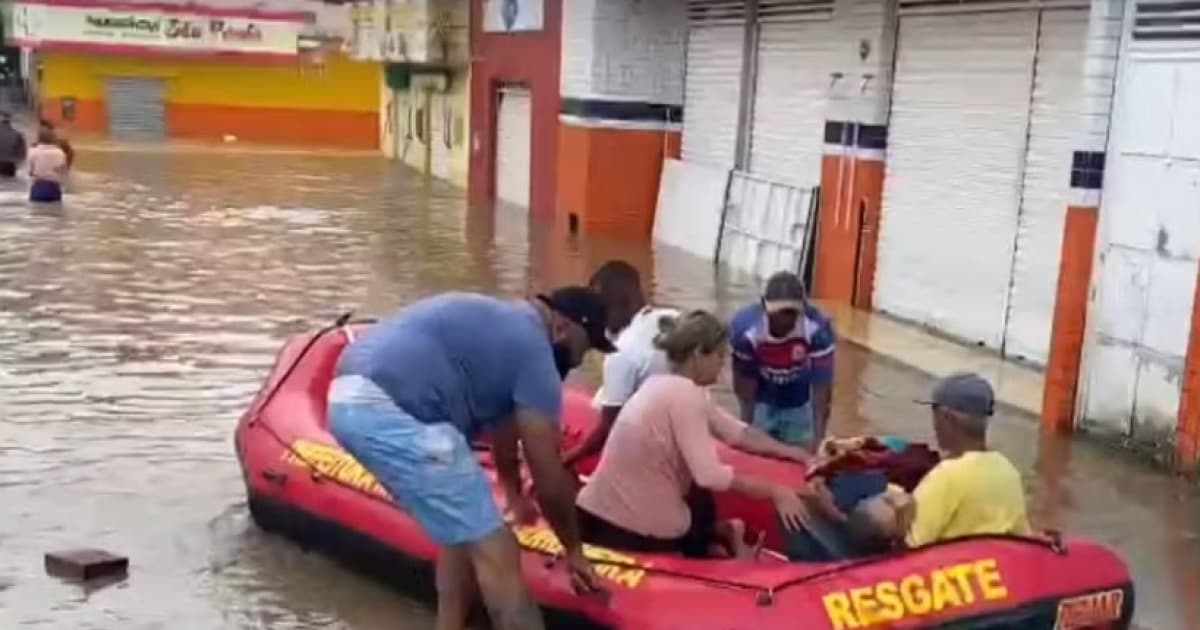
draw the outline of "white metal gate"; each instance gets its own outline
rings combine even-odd
[[[810,187],[819,184],[827,92],[830,82],[831,55],[840,49],[839,33],[828,22],[833,3],[793,3],[761,16],[757,55],[757,73],[752,117],[749,170],[756,175],[775,181],[803,187]]]
[[[497,132],[496,161],[496,195],[501,200],[518,206],[529,208],[531,177],[531,97],[528,89],[520,87],[507,87],[500,90]]]
[[[1068,201],[1071,159],[1078,137],[1079,121],[1082,115],[1082,57],[1087,35],[1087,12],[1080,10],[1042,12],[1030,112],[1028,145],[1024,166],[1022,194],[1018,221],[1007,318],[1002,349],[1005,355],[1043,364],[1047,361],[1061,255],[1063,229]]]
[[[686,59],[684,121],[682,136],[681,157],[686,161],[732,168],[735,161],[737,137],[740,82],[743,60],[744,27],[742,22],[744,8],[737,3],[689,0],[689,26]]]
[[[451,155],[453,143],[453,101],[448,93],[443,92],[434,94],[431,100],[433,108],[430,118],[431,126],[430,142],[432,143],[431,150],[431,165],[432,175],[444,180],[449,180],[451,176]]]
[[[166,139],[165,93],[164,80],[155,78],[110,77],[105,79],[106,105],[108,120],[108,133],[113,139],[139,141],[160,141]]]

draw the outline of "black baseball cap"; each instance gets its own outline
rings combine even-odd
[[[606,334],[607,313],[605,305],[597,291],[581,286],[566,286],[555,290],[547,295],[538,295],[539,299],[556,312],[582,327],[586,331],[591,347],[603,353],[609,353],[617,350]]]
[[[994,414],[995,400],[993,388],[987,380],[975,373],[960,372],[949,375],[941,379],[936,383],[929,399],[917,401],[922,404],[944,408],[974,417],[989,417]]]
[[[787,310],[803,311],[806,298],[806,291],[802,280],[794,273],[787,271],[779,271],[768,278],[762,298],[765,310],[771,313]]]

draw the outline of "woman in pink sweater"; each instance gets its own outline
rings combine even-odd
[[[582,536],[586,542],[636,551],[680,552],[689,557],[707,557],[712,544],[720,539],[736,557],[748,552],[739,523],[718,523],[712,492],[728,491],[772,501],[786,527],[797,528],[804,505],[800,491],[766,480],[738,473],[718,459],[717,440],[750,452],[805,462],[808,454],[800,448],[784,444],[714,407],[705,388],[717,381],[728,355],[727,326],[705,311],[693,311],[667,323],[655,342],[671,363],[672,373],[649,377],[619,412],[592,478],[578,495],[577,506]],[[826,495],[806,495],[828,510],[831,503]]]

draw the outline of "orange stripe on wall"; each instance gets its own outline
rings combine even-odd
[[[1185,472],[1196,472],[1200,467],[1200,281],[1198,281],[1193,298],[1191,327],[1185,360],[1181,399],[1177,421],[1175,452],[1177,468]]]
[[[173,137],[204,139],[221,139],[227,135],[236,136],[239,140],[278,144],[316,145],[352,149],[375,149],[379,146],[378,115],[374,112],[317,110],[313,109],[233,106],[198,104],[168,104],[166,113],[168,133]]]
[[[853,202],[852,211],[856,217],[855,251],[857,252],[857,277],[855,278],[851,303],[855,308],[870,310],[873,306],[873,287],[877,256],[877,245],[881,215],[881,205],[885,170],[883,160],[857,159],[854,166],[853,188],[849,197]]]
[[[278,144],[334,147],[350,149],[378,149],[378,115],[372,112],[337,111],[291,108],[242,107],[234,106],[186,104],[166,104],[167,132],[170,137],[221,141],[228,134],[244,141]],[[74,120],[68,121],[62,117],[62,99],[43,99],[42,116],[73,133],[108,134],[107,110],[104,101],[76,101]]]
[[[1046,370],[1041,419],[1043,428],[1054,431],[1068,431],[1073,427],[1076,395],[1080,376],[1081,354],[1084,339],[1088,295],[1091,280],[1098,209],[1094,207],[1068,206],[1063,232],[1060,265],[1051,333],[1049,357]]]
[[[880,220],[882,191],[885,169],[882,160],[857,158],[852,155],[829,154],[822,157],[820,211],[818,221],[813,293],[815,297],[837,303],[848,303],[857,308],[870,309],[872,305],[873,284],[876,265],[878,228]]]
[[[818,218],[814,273],[812,292],[815,298],[843,303],[850,301],[852,288],[848,279],[853,273],[853,260],[848,258],[852,248],[847,246],[847,231],[842,220],[842,184],[848,175],[844,168],[852,158],[835,154],[827,154],[822,157],[821,168],[821,193]]]
[[[587,127],[560,122],[558,138],[556,211],[565,225],[571,215],[577,217],[580,232],[648,240],[652,231],[661,173],[664,157],[678,154],[680,135],[678,131],[641,130]]]
[[[107,130],[107,114],[105,102],[96,100],[74,100],[74,116],[72,120],[66,120],[62,115],[63,99],[55,98],[41,99],[40,108],[40,116],[51,121],[58,127],[65,129],[69,132],[92,134],[104,134]]]

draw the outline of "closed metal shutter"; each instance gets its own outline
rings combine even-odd
[[[497,176],[496,193],[500,200],[525,208],[529,206],[531,178],[531,95],[527,88],[508,87],[501,90],[498,117],[496,167]]]
[[[740,87],[743,59],[743,8],[740,3],[700,2],[689,1],[689,26],[686,60],[684,116],[681,152],[682,159],[686,161],[732,168],[735,161]]]
[[[827,20],[809,15],[783,15],[762,15],[757,56],[757,73],[752,119],[749,170],[756,175],[775,181],[801,187],[816,186],[819,182],[827,93],[830,82],[831,54],[843,47],[837,32]],[[808,2],[796,8],[811,11],[820,6]],[[832,4],[826,6],[826,11],[832,13]]]
[[[900,23],[874,301],[880,310],[995,348],[1002,342],[1013,256],[1037,30],[1036,11],[981,14],[901,17]]]
[[[1069,189],[1071,158],[1077,140],[1078,122],[1083,112],[1081,71],[1087,33],[1087,11],[1044,11],[1041,18],[1029,124],[1029,141],[1024,167],[1023,189],[1018,223],[1011,292],[1003,348],[1004,354],[1042,364],[1047,360],[1061,254],[1061,247]]]
[[[165,88],[163,79],[144,78],[112,77],[105,80],[107,114],[109,134],[113,139],[139,141],[160,141],[166,139],[165,104]]]

